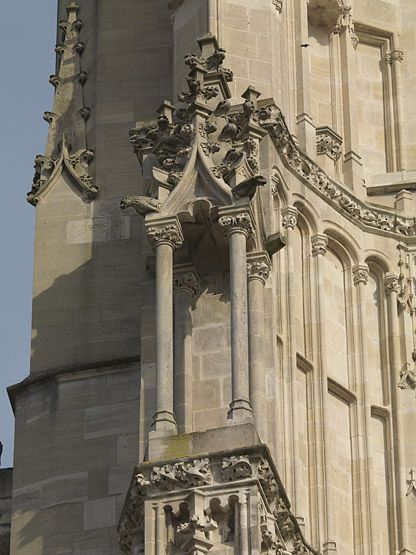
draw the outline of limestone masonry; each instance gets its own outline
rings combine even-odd
[[[414,0],[88,0],[59,0],[54,102],[44,116],[49,128],[45,152],[36,156],[34,180],[27,199],[36,209],[32,353],[29,377],[8,389],[16,420],[14,469],[0,472],[0,553],[15,555],[206,555],[410,555],[416,553],[416,70],[416,5]]]

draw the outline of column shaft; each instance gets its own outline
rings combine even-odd
[[[173,247],[167,243],[159,243],[156,248],[156,307],[157,329],[157,366],[156,389],[156,413],[154,419],[155,429],[171,429],[176,432],[175,418],[173,412]]]
[[[248,330],[247,307],[247,280],[246,257],[246,232],[237,228],[231,231],[229,240],[230,250],[230,286],[231,308],[231,347],[232,369],[232,400],[229,417],[233,419],[238,419],[250,416],[251,410],[249,399],[248,354]]]

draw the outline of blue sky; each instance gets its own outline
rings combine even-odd
[[[47,125],[42,118],[43,112],[52,108],[53,87],[47,82],[55,67],[56,9],[57,0],[1,0],[3,29],[0,35],[0,73],[1,77],[0,96],[0,141],[2,209],[0,220],[0,440],[4,444],[2,467],[12,466],[13,416],[6,392],[6,387],[23,379],[29,372],[34,233],[34,223],[35,209],[25,201],[26,192],[30,189],[33,176],[33,162],[36,154],[43,153],[47,135]]]

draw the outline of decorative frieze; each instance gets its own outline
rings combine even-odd
[[[301,181],[328,201],[337,210],[351,220],[365,229],[385,233],[393,234],[404,238],[416,235],[416,224],[414,219],[400,217],[391,211],[375,208],[364,203],[330,177],[296,145],[288,129],[284,118],[280,110],[274,104],[260,106],[258,116],[260,125],[267,129],[276,147],[281,154],[285,163],[298,177]]]
[[[403,50],[395,49],[390,52],[386,54],[384,59],[386,64],[392,64],[395,62],[402,62],[404,58],[404,54]]]
[[[165,219],[147,221],[146,227],[148,238],[153,248],[155,248],[162,244],[169,244],[174,250],[181,247],[184,239],[181,226],[177,218],[167,218]]]
[[[147,462],[136,468],[135,477],[130,488],[118,528],[121,549],[124,553],[132,555],[137,546],[145,546],[145,514],[155,522],[146,521],[146,530],[156,530],[158,544],[164,551],[167,540],[181,552],[189,552],[188,547],[194,547],[194,542],[201,542],[201,554],[225,541],[230,545],[236,547],[247,532],[248,525],[244,522],[247,506],[258,512],[257,518],[260,524],[261,535],[252,541],[259,541],[252,548],[260,553],[265,545],[271,553],[317,555],[316,551],[306,541],[295,517],[291,512],[289,503],[278,475],[264,446],[259,445],[242,450],[237,449],[226,452],[220,452],[201,457],[185,457],[179,460],[166,461],[157,465]],[[269,550],[275,548],[280,550],[275,552]],[[239,519],[235,517],[238,509]]]
[[[324,126],[316,128],[317,155],[326,155],[330,158],[335,162],[337,162],[342,153],[342,137],[340,136],[328,126]]]
[[[322,234],[315,234],[315,235],[311,237],[312,255],[312,256],[316,256],[320,255],[324,256],[326,254],[328,245],[328,238],[326,235]]]
[[[367,265],[364,265],[361,264],[353,266],[352,270],[353,280],[354,286],[358,286],[360,284],[366,285],[368,283],[369,275],[369,270]]]
[[[281,212],[282,218],[282,225],[284,229],[294,230],[293,229],[297,226],[298,210],[293,206],[288,206],[284,208],[283,208]]]
[[[270,258],[267,253],[250,253],[247,257],[247,266],[248,280],[259,279],[263,284],[265,284],[269,276],[271,268],[271,263]]]

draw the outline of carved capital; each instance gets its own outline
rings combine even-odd
[[[387,273],[385,276],[384,280],[385,292],[386,296],[390,295],[392,293],[398,293],[399,289],[398,277],[396,274],[392,273]]]
[[[161,220],[151,220],[146,223],[148,238],[153,248],[156,248],[161,245],[164,244],[170,245],[174,250],[179,248],[182,246],[184,239],[182,229],[178,219],[176,218],[168,218]]]
[[[416,468],[411,468],[410,473],[409,471],[410,477],[409,481],[407,479],[408,489],[406,493],[406,496],[409,496],[412,492],[416,497]]]
[[[320,155],[326,154],[328,156],[335,162],[338,160],[342,153],[342,137],[340,136],[328,126],[318,127],[316,131],[317,154]]]
[[[369,274],[369,270],[367,265],[363,265],[357,264],[359,265],[355,265],[352,269],[353,280],[354,286],[358,286],[360,284],[366,285],[368,282]]]
[[[327,251],[328,242],[328,238],[326,235],[322,234],[317,234],[311,237],[312,252],[312,256],[325,255]]]
[[[282,209],[281,213],[282,215],[282,224],[283,228],[292,230],[297,226],[298,210],[293,206],[287,206],[286,208]]]
[[[174,271],[173,283],[175,292],[183,291],[187,291],[193,296],[197,295],[200,290],[200,280],[199,276],[193,266],[187,264],[175,266]]]
[[[271,262],[268,253],[250,253],[247,258],[247,263],[248,281],[252,280],[257,279],[261,281],[264,285],[269,277],[271,266]]]
[[[403,51],[398,49],[395,49],[390,52],[386,54],[384,59],[386,64],[392,64],[395,62],[402,62],[404,57],[404,53]]]
[[[248,205],[244,208],[238,209],[234,207],[230,209],[226,208],[220,211],[218,222],[223,229],[227,239],[234,233],[243,233],[249,239],[254,239],[255,235],[255,231],[254,220],[251,209]]]

